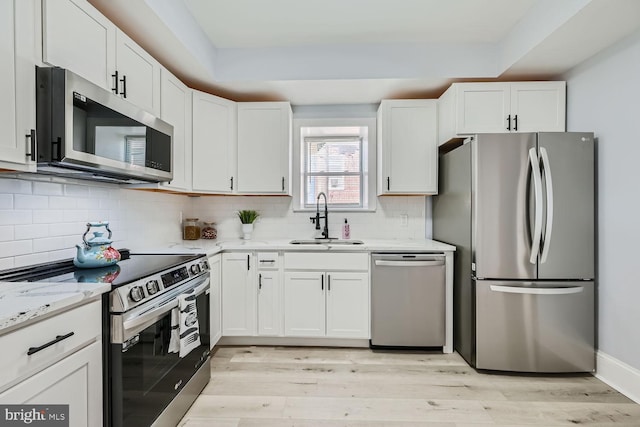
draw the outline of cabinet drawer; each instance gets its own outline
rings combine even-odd
[[[0,346],[3,350],[0,359],[0,365],[3,369],[0,373],[0,389],[13,381],[30,375],[48,366],[76,349],[82,345],[96,338],[101,338],[101,301],[95,301],[7,334],[0,337]],[[28,355],[31,348],[35,349],[73,332],[73,334],[41,350]]]
[[[280,265],[279,256],[278,252],[263,252],[257,253],[258,267],[260,269],[266,269],[264,268],[273,269],[278,269]]]
[[[288,270],[348,270],[350,271],[357,270],[367,271],[369,264],[369,253],[337,253],[315,252],[311,253],[307,252],[304,253],[294,252],[284,254],[284,268]]]

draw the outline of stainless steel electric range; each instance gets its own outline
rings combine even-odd
[[[131,254],[123,249],[123,258],[117,265],[95,269],[76,269],[70,260],[4,271],[0,277],[1,281],[94,282],[111,283],[112,289],[103,299],[103,335],[104,397],[104,425],[115,427],[175,427],[179,421],[208,382],[210,377],[209,296],[209,266],[205,255],[151,254]],[[182,357],[170,347],[172,332],[176,327],[175,311],[179,296],[187,293],[194,295],[199,331],[200,345]]]

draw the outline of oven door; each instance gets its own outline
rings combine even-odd
[[[110,348],[111,368],[110,377],[111,389],[110,418],[112,427],[133,427],[150,426],[167,406],[176,397],[202,364],[206,362],[209,356],[209,274],[192,280],[170,292],[170,296],[159,297],[159,301],[139,307],[128,313],[111,315],[112,339]],[[182,358],[168,351],[171,335],[171,310],[177,306],[177,295],[195,288],[201,345]]]

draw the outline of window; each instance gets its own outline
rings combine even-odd
[[[361,124],[368,119],[355,119],[351,121],[347,119],[301,119],[296,127],[296,151],[299,159],[297,172],[299,177],[295,190],[298,201],[296,204],[300,210],[315,210],[318,196],[321,192],[326,195],[329,208],[335,210],[372,210],[376,206],[371,202],[370,187],[374,193],[369,172],[374,164],[375,158],[371,159],[369,153],[376,150],[369,147],[372,132],[375,142],[375,121],[369,119],[365,126]]]

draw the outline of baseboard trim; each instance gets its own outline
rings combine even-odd
[[[230,336],[223,336],[216,345],[255,345],[278,346],[312,346],[335,347],[352,347],[369,348],[369,339],[350,339],[328,338],[306,338],[284,337],[276,337]]]
[[[640,404],[640,370],[633,367],[599,350],[596,357],[596,365],[597,367],[595,376],[599,379],[634,401]]]

